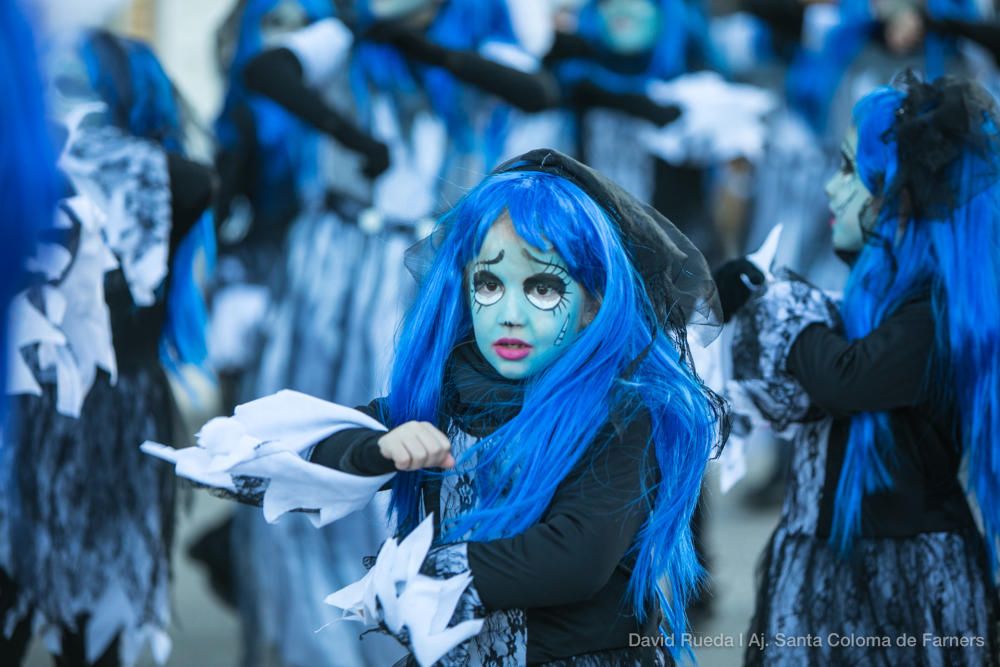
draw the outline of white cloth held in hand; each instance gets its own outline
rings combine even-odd
[[[484,621],[480,619],[463,621],[452,627],[448,626],[462,595],[472,582],[471,573],[467,572],[443,579],[420,574],[421,566],[426,558],[433,539],[433,515],[428,515],[415,530],[399,543],[393,537],[387,540],[378,554],[375,564],[364,578],[328,596],[326,603],[344,610],[344,619],[359,621],[372,628],[382,623],[397,638],[405,629],[412,655],[422,667],[432,665],[457,646],[478,634],[482,629]]]
[[[708,165],[740,158],[756,161],[762,155],[766,135],[765,116],[778,108],[778,99],[769,91],[752,85],[728,83],[715,72],[697,72],[666,81],[653,81],[647,87],[647,93],[652,100],[660,104],[671,104],[679,106],[683,112],[680,118],[666,126],[645,131],[643,138],[652,153],[673,164],[694,163]]]
[[[237,407],[233,417],[212,419],[197,434],[198,446],[179,450],[148,441],[140,447],[144,452],[174,463],[178,475],[209,486],[237,492],[231,476],[249,476],[269,479],[263,502],[264,518],[272,523],[285,513],[297,509],[310,510],[309,519],[319,528],[366,506],[375,494],[395,473],[371,477],[353,475],[305,461],[301,455],[314,445],[337,432],[354,427],[385,431],[386,427],[359,411],[289,390],[285,390]]]

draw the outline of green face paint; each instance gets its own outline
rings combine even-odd
[[[545,368],[573,343],[582,329],[587,300],[585,289],[569,275],[565,262],[554,252],[540,250],[524,241],[516,232],[509,218],[503,216],[488,231],[476,260],[468,268],[469,299],[476,342],[483,355],[502,376],[512,379],[527,378]]]
[[[835,249],[846,251],[859,251],[864,245],[864,226],[872,204],[873,196],[860,177],[856,166],[857,130],[851,127],[842,145],[842,164],[840,169],[826,184],[826,192],[830,200],[830,207],[833,214],[832,227],[832,243]]]
[[[658,5],[652,0],[606,0],[600,3],[598,9],[605,41],[612,51],[626,55],[636,54],[651,50],[655,45],[660,29],[660,11]]]

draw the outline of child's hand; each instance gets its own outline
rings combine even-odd
[[[378,440],[379,450],[384,457],[393,461],[398,470],[416,470],[424,468],[452,468],[456,464],[451,452],[451,445],[446,435],[428,422],[411,421],[389,431]]]

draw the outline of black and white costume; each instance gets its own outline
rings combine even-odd
[[[934,352],[935,324],[929,294],[904,304],[868,337],[849,343],[839,331],[838,309],[822,292],[790,273],[782,272],[734,318],[733,367],[741,405],[751,405],[778,430],[791,436],[794,447],[791,476],[780,520],[760,563],[756,612],[749,633],[771,646],[753,645],[746,649],[745,665],[856,664],[995,665],[1000,657],[998,600],[987,565],[982,535],[978,532],[959,480],[960,452],[953,435],[955,416],[925,379],[928,360]],[[862,530],[852,557],[842,560],[829,543],[836,494],[852,413],[889,410],[895,445],[892,489],[866,495],[862,501]],[[911,646],[897,644],[896,638],[907,635],[917,639]],[[780,635],[790,639],[781,646],[775,641]],[[875,643],[889,637],[892,647]]]
[[[159,360],[160,333],[166,318],[165,298],[170,254],[208,205],[212,185],[206,168],[168,154],[154,142],[135,138],[112,126],[103,106],[90,100],[59,98],[69,110],[63,118],[67,137],[59,162],[71,193],[60,203],[54,226],[26,266],[33,277],[14,302],[9,393],[16,394],[0,451],[0,653],[18,665],[35,630],[43,634],[50,651],[64,664],[133,664],[147,645],[160,663],[169,655],[169,559],[173,527],[174,480],[133,452],[135,437],[171,439],[173,412],[170,387]]]

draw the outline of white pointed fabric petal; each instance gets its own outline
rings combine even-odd
[[[756,266],[765,276],[766,280],[773,280],[773,274],[774,262],[778,249],[780,240],[783,230],[783,224],[776,224],[769,232],[761,246],[754,252],[746,256],[746,259]]]
[[[364,578],[327,596],[326,603],[344,610],[344,618],[363,619],[368,627],[383,626],[396,636],[402,635],[404,630],[413,656],[422,667],[429,667],[457,646],[481,632],[484,621],[480,619],[464,621],[448,627],[463,594],[472,582],[472,573],[464,572],[444,579],[419,574],[420,567],[427,558],[433,538],[433,516],[429,515],[402,543],[391,538],[383,545],[372,568]]]

